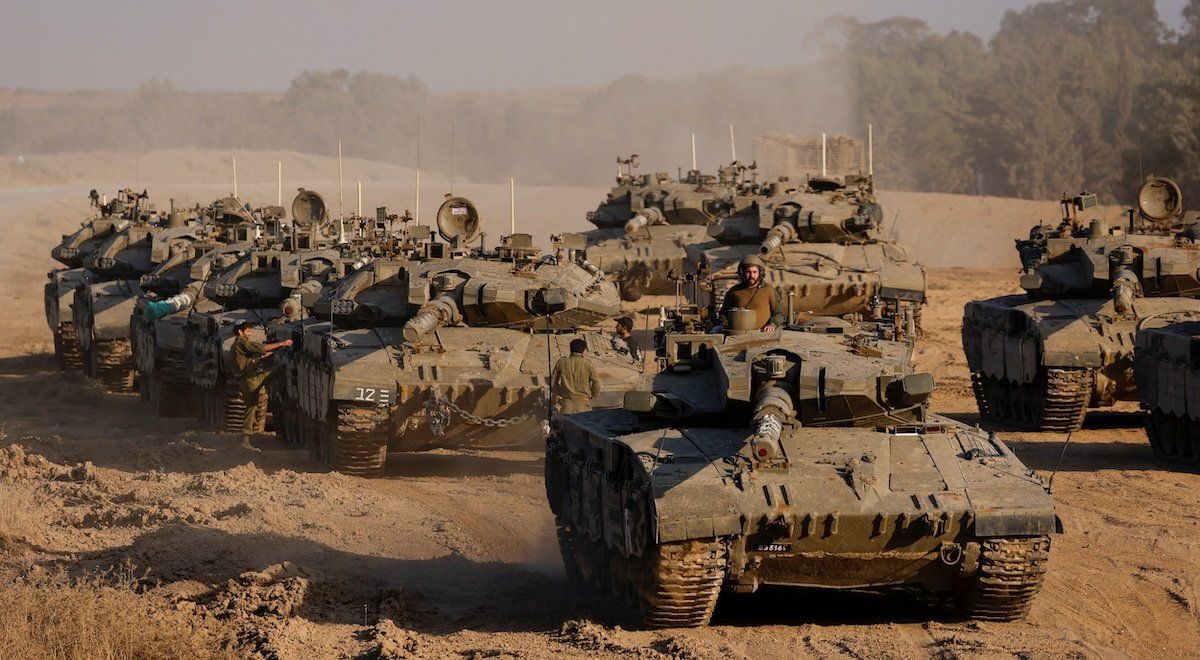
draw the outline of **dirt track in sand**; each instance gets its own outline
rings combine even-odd
[[[234,449],[234,438],[195,431],[187,421],[153,419],[134,397],[102,394],[81,378],[55,371],[41,314],[40,290],[49,238],[72,222],[33,220],[77,208],[76,190],[51,193],[0,192],[4,231],[23,228],[0,256],[7,312],[0,320],[0,420],[10,448],[0,453],[0,480],[10,501],[24,503],[18,520],[27,542],[7,551],[22,565],[58,563],[80,572],[129,560],[162,582],[147,595],[178,607],[228,602],[228,615],[282,657],[356,656],[383,647],[436,658],[448,655],[523,657],[570,655],[655,657],[998,656],[1182,656],[1194,654],[1200,640],[1197,553],[1200,548],[1200,517],[1194,506],[1200,475],[1151,456],[1134,413],[1093,414],[1069,447],[1053,489],[1067,533],[1055,539],[1048,581],[1028,621],[1005,625],[958,622],[948,613],[906,597],[781,591],[723,601],[712,629],[631,633],[619,628],[620,616],[570,589],[561,574],[536,453],[432,452],[391,460],[386,478],[370,481],[327,473],[300,451],[267,442],[261,455]],[[976,420],[958,335],[963,301],[1012,291],[1012,271],[941,268],[930,272],[931,300],[919,362],[939,378],[936,409],[967,421]],[[1011,446],[1039,472],[1052,470],[1061,449],[1061,436],[1001,430]]]

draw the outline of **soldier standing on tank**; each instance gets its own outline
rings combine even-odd
[[[551,380],[556,412],[567,414],[585,412],[592,410],[592,400],[600,394],[600,382],[596,369],[590,360],[584,356],[588,343],[580,337],[570,342],[570,354],[559,359],[553,368]]]
[[[266,344],[254,341],[250,337],[253,326],[250,322],[241,322],[236,329],[237,337],[231,349],[233,366],[238,380],[238,387],[245,405],[241,447],[253,451],[260,451],[250,443],[259,418],[265,412],[260,410],[260,392],[279,371],[281,367],[277,365],[267,368],[262,365],[263,359],[276,349],[291,346],[293,342],[289,339],[284,341]]]
[[[772,332],[784,322],[779,290],[764,281],[765,263],[757,255],[746,255],[739,264],[739,283],[735,285],[726,293],[719,315],[721,327],[730,328],[730,310],[737,308],[747,309],[756,312],[756,323],[762,332]]]

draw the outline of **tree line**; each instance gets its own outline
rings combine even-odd
[[[627,76],[596,89],[554,89],[501,93],[436,93],[418,78],[342,70],[303,72],[282,94],[182,91],[165,81],[150,81],[131,93],[74,95],[36,104],[14,104],[0,112],[0,152],[10,154],[187,147],[290,150],[335,155],[339,139],[346,155],[422,167],[481,182],[514,176],[527,183],[600,185],[613,176],[615,156],[638,152],[649,168],[665,170],[689,163],[689,132],[697,133],[705,170],[728,159],[728,125],[733,122],[739,135],[739,156],[746,160],[753,136],[766,131],[849,133],[864,138],[867,123],[874,125],[876,177],[888,188],[1045,199],[1086,188],[1119,203],[1127,202],[1145,172],[1177,177],[1187,190],[1197,189],[1200,130],[1200,0],[1189,0],[1183,27],[1173,32],[1162,23],[1153,0],[1057,0],[1006,13],[997,34],[986,43],[972,33],[938,33],[919,20],[899,17],[869,24],[846,18],[828,20],[807,35],[808,63],[767,68],[737,68],[670,79]]]

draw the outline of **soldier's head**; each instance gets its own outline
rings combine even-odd
[[[756,255],[746,255],[741,261],[739,265],[739,275],[742,282],[748,286],[756,286],[762,282],[764,265],[762,260]]]
[[[587,349],[587,341],[581,338],[575,338],[570,343],[570,350],[572,354],[583,354]]]
[[[235,330],[238,336],[244,338],[248,338],[254,325],[247,321],[243,321],[236,326]]]
[[[629,317],[622,317],[617,319],[617,331],[620,336],[626,337],[632,333],[634,326],[633,319]]]

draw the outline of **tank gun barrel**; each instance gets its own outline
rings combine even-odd
[[[422,305],[416,314],[406,322],[402,330],[403,339],[407,342],[415,342],[428,333],[446,325],[459,323],[462,318],[458,306],[452,298],[443,295]]]
[[[798,233],[795,225],[790,222],[781,222],[770,229],[767,234],[760,247],[760,253],[767,254],[779,248],[783,244],[797,240]]]
[[[649,225],[661,224],[665,224],[665,218],[660,210],[652,206],[640,210],[625,224],[624,228],[625,234],[632,234],[644,228]]]
[[[783,422],[795,418],[792,390],[780,382],[772,382],[760,390],[756,398],[753,419],[754,435],[751,440],[751,451],[756,460],[767,461],[783,458],[780,439],[783,428]]]
[[[1140,293],[1140,283],[1135,273],[1127,268],[1122,268],[1114,274],[1113,283],[1110,293],[1113,301],[1115,310],[1121,314],[1126,314],[1132,311],[1133,301]]]
[[[151,320],[156,320],[191,306],[199,298],[201,291],[201,283],[194,282],[175,295],[160,301],[146,301],[144,311],[146,317]]]

